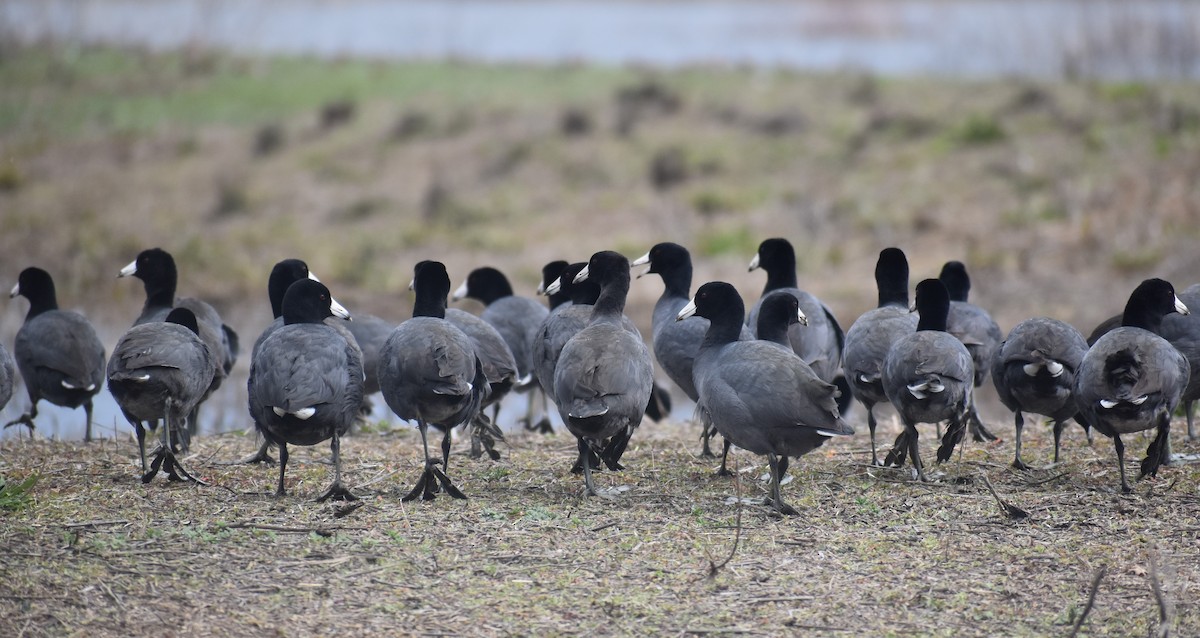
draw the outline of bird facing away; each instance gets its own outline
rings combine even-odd
[[[798,457],[815,449],[834,436],[854,434],[852,428],[841,419],[836,403],[837,387],[820,379],[810,367],[784,344],[761,340],[739,341],[745,305],[731,284],[710,281],[699,288],[693,300],[678,313],[678,321],[695,315],[709,319],[710,324],[694,365],[694,380],[699,396],[697,407],[700,416],[732,443],[753,453],[767,455],[771,473],[771,494],[766,503],[782,514],[793,515],[798,512],[782,500],[779,483],[788,469],[788,457]],[[771,300],[771,317],[785,323],[802,322],[799,304],[790,318],[779,318],[774,310],[792,309]],[[767,315],[768,307],[764,305],[763,316]]]
[[[1073,395],[1076,374],[1088,347],[1083,337],[1075,328],[1059,320],[1043,317],[1034,317],[1016,325],[1001,345],[993,363],[992,378],[1001,402],[1015,414],[1015,449],[1013,467],[1017,469],[1028,469],[1021,456],[1024,413],[1033,413],[1045,415],[1052,420],[1055,446],[1054,462],[1058,463],[1061,435],[1067,420],[1077,416],[1078,410]]]
[[[83,407],[85,412],[85,441],[90,441],[93,409],[92,399],[103,384],[106,357],[104,348],[91,324],[79,313],[59,309],[53,279],[47,271],[32,266],[21,272],[9,297],[25,296],[30,304],[23,324],[16,335],[13,353],[31,401],[30,411],[5,426],[23,424],[33,432],[38,402],[44,399],[55,405],[71,408]]]
[[[175,457],[171,437],[173,431],[178,431],[196,403],[204,397],[219,366],[217,359],[199,337],[199,329],[194,313],[185,308],[176,308],[161,322],[152,322],[133,326],[119,340],[108,363],[107,376],[109,390],[134,429],[138,441],[143,482],[149,482],[161,469],[172,480],[195,480]],[[163,440],[151,464],[147,465],[145,448],[146,422],[153,431],[160,419],[164,424],[162,431]]]
[[[570,305],[564,305],[551,314],[544,323],[534,344],[535,358],[535,372],[541,380],[545,380],[548,397],[558,405],[553,393],[555,367],[565,344],[590,322],[595,304],[600,294],[600,288],[593,279],[576,281],[577,276],[588,264],[583,262],[567,265],[559,276],[548,288],[550,294],[567,294],[571,301]],[[623,469],[620,463],[620,454],[627,442],[626,436],[619,436],[605,448],[607,453],[602,458],[591,453],[592,468],[597,469],[601,461],[610,469],[616,471]],[[653,386],[651,396],[644,413],[653,420],[658,421],[671,410],[669,396],[663,389]],[[621,327],[641,340],[641,333],[630,318],[622,314],[619,319]],[[583,460],[581,455],[572,468],[572,473],[583,473]]]
[[[521,392],[529,392],[526,416],[521,419],[526,429],[533,430],[543,429],[543,425],[533,421],[535,400],[534,393],[539,387],[533,373],[533,344],[539,328],[550,311],[535,299],[515,295],[507,277],[497,269],[490,267],[482,267],[473,270],[454,293],[452,299],[456,301],[465,298],[475,299],[485,304],[481,318],[496,328],[508,345],[517,363],[520,379],[517,390]]]
[[[1193,440],[1197,437],[1194,428],[1194,402],[1200,398],[1200,314],[1192,314],[1184,315],[1173,313],[1163,318],[1161,336],[1166,339],[1182,353],[1189,362],[1190,370],[1189,382],[1181,398],[1187,422],[1188,438]],[[1117,315],[1100,324],[1088,338],[1088,345],[1093,344],[1104,334],[1121,325],[1122,315]],[[1200,284],[1195,284],[1176,294],[1187,307],[1200,307]]]
[[[209,303],[190,297],[176,298],[178,275],[174,258],[167,252],[159,248],[143,250],[132,262],[120,270],[118,278],[133,276],[142,280],[146,295],[142,311],[133,325],[164,320],[173,307],[186,307],[195,314],[200,331],[200,336],[221,364],[219,372],[215,375],[209,390],[209,395],[218,388],[234,365],[238,352],[239,341],[237,333],[222,321],[216,310]],[[190,442],[190,438],[199,428],[198,410],[204,398],[193,409],[187,420],[189,431],[172,438],[181,451],[186,450]]]
[[[1130,296],[1122,316],[1122,326],[1102,335],[1086,353],[1076,375],[1074,390],[1077,404],[1086,421],[1100,433],[1113,439],[1119,466],[1122,490],[1127,493],[1131,491],[1125,476],[1123,435],[1157,428],[1157,435],[1148,448],[1146,458],[1142,461],[1140,476],[1155,476],[1159,467],[1169,456],[1168,441],[1171,415],[1189,382],[1189,362],[1176,348],[1160,336],[1164,317],[1171,313],[1189,314],[1189,308],[1176,296],[1172,285],[1162,279],[1149,279],[1142,282]]]
[[[492,460],[499,460],[501,454],[495,449],[497,442],[504,440],[503,432],[496,423],[502,399],[517,385],[519,376],[517,363],[507,343],[494,326],[481,318],[463,310],[448,307],[445,312],[445,319],[464,333],[470,340],[481,365],[488,385],[488,392],[482,403],[480,412],[474,417],[469,425],[471,444],[470,458],[480,458],[485,451]],[[409,289],[415,291],[419,280],[416,274],[432,262],[422,261],[414,265],[414,276]],[[487,407],[493,407],[491,419],[484,414]]]
[[[379,374],[382,394],[389,407],[401,419],[417,421],[425,456],[424,468],[416,485],[402,500],[409,501],[421,495],[424,500],[432,500],[441,488],[454,498],[467,498],[447,477],[451,434],[454,427],[470,423],[479,413],[488,393],[488,382],[471,340],[459,329],[445,319],[450,282],[444,266],[439,262],[427,262],[416,271],[412,287],[416,293],[413,317],[397,326],[382,349]],[[430,458],[427,434],[430,424],[443,432],[441,461]]]
[[[289,286],[282,303],[284,326],[267,336],[252,361],[247,390],[250,410],[265,437],[280,447],[280,470],[276,496],[286,495],[285,477],[289,445],[314,445],[330,439],[335,472],[333,483],[317,500],[336,499],[357,500],[341,480],[340,441],[355,419],[362,401],[363,375],[361,351],[336,329],[323,322],[328,317],[350,318],[349,313],[334,301],[327,287],[312,279],[302,279]]]
[[[880,251],[875,270],[875,278],[878,294],[877,307],[867,311],[854,322],[846,334],[843,361],[843,366],[853,394],[863,405],[867,413],[873,466],[879,464],[875,441],[877,422],[873,409],[878,403],[889,404],[882,382],[882,372],[884,361],[893,344],[904,336],[916,332],[918,316],[910,311],[908,290],[909,268],[906,256],[900,248],[889,247]]]
[[[699,399],[692,379],[693,363],[708,327],[708,320],[701,318],[686,322],[677,321],[678,312],[690,302],[693,269],[690,254],[686,248],[678,244],[666,242],[655,245],[644,255],[633,262],[632,266],[649,265],[648,269],[637,278],[650,274],[660,274],[665,288],[654,308],[652,323],[652,339],[654,355],[660,366],[672,381],[694,402]],[[702,431],[702,456],[713,457],[710,442],[713,432],[707,428]],[[747,326],[740,333],[740,339],[749,340],[754,338],[754,332]],[[724,455],[719,474],[726,474]]]
[[[306,279],[319,281],[318,277],[310,271],[307,263],[299,259],[289,258],[276,263],[273,267],[268,279],[268,297],[274,318],[255,341],[251,354],[251,362],[259,352],[266,339],[285,325],[283,314],[283,299],[287,291],[293,283]],[[357,324],[365,318],[358,315],[352,323],[338,316],[329,316],[323,322],[336,331],[362,352],[357,339],[350,327]],[[270,439],[264,437],[256,453],[242,459],[240,463],[260,463],[273,464],[274,460],[269,456],[269,449],[273,444]],[[375,373],[368,370],[369,361],[377,361],[377,346],[374,358],[369,360],[365,354],[361,354],[366,380],[364,380],[364,400],[359,412],[360,416],[370,413],[370,405],[365,396],[367,388],[375,377]],[[254,412],[255,407],[251,405],[251,416],[255,423],[255,430],[261,433],[262,429],[259,425],[261,415]],[[368,315],[365,320],[387,323]],[[378,329],[369,327],[369,331]]]
[[[597,495],[591,473],[592,451],[602,458],[619,459],[633,431],[639,424],[650,399],[653,382],[653,370],[649,351],[642,338],[623,327],[623,313],[631,277],[629,261],[617,252],[601,251],[592,255],[586,267],[573,279],[577,282],[591,280],[600,285],[601,292],[593,307],[588,324],[565,343],[554,370],[554,394],[561,418],[569,431],[577,437],[579,453],[582,458],[587,495]]]
[[[919,283],[916,289],[916,306],[920,316],[916,332],[900,338],[891,348],[884,362],[882,381],[886,395],[901,417],[905,430],[899,435],[884,462],[887,466],[902,466],[906,455],[910,455],[918,478],[927,481],[919,455],[917,424],[950,421],[937,454],[938,463],[948,460],[963,436],[972,395],[974,375],[972,359],[966,347],[945,330],[950,304],[949,294],[940,280],[928,279]]]
[[[947,287],[951,301],[946,330],[960,340],[971,354],[974,366],[974,388],[980,388],[989,372],[1004,334],[986,310],[968,302],[971,281],[964,264],[958,261],[945,262],[938,279]],[[978,415],[973,398],[969,411],[969,426],[974,440],[979,442],[999,440],[996,436],[986,429]]]

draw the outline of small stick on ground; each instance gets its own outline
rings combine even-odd
[[[741,477],[738,460],[735,456],[734,462],[735,466],[733,471],[734,475],[735,492],[735,496],[737,507],[735,525],[735,535],[733,544],[729,554],[725,559],[718,564],[709,557],[709,571],[707,575],[708,580],[716,577],[719,573],[732,559],[736,553],[740,541],[740,537],[742,530],[742,517],[743,507],[741,493]]]
[[[1157,547],[1152,545],[1147,555],[1148,563],[1148,575],[1154,596],[1159,609],[1159,625],[1156,631],[1152,631],[1151,635],[1160,638],[1168,638],[1171,634],[1171,627],[1174,621],[1175,609],[1173,603],[1166,595],[1162,588],[1158,574],[1156,557]]]
[[[1075,638],[1081,629],[1088,615],[1093,607],[1098,590],[1099,585],[1107,570],[1107,566],[1103,565],[1096,570],[1091,583],[1088,598],[1084,608],[1075,623],[1069,635],[1069,638]]]
[[[1016,520],[1024,519],[1029,517],[1029,513],[1024,510],[1005,501],[997,492],[990,482],[986,474],[980,474],[985,485],[1000,506],[1002,510],[1008,518]]]

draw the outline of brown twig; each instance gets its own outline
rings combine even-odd
[[[1170,630],[1174,620],[1174,606],[1163,590],[1158,574],[1156,556],[1156,547],[1152,546],[1147,554],[1148,566],[1148,575],[1154,596],[1159,609],[1159,625],[1156,631],[1152,631],[1151,635],[1160,638],[1167,638],[1172,634]]]
[[[1100,583],[1107,570],[1107,566],[1103,565],[1096,570],[1091,583],[1088,598],[1084,608],[1075,623],[1069,635],[1069,638],[1075,638],[1081,629],[1088,615],[1093,607]]]
[[[1047,478],[1041,479],[1035,481],[1027,482],[1026,485],[1031,487],[1036,486],[1042,485],[1070,475],[1072,473],[1068,471],[1069,472],[1064,472],[1051,476]]]
[[[998,493],[992,485],[986,474],[980,474],[984,484],[993,496],[1007,517],[1016,520],[1020,520],[1029,517],[1029,513],[1026,511],[1005,501]]]
[[[336,530],[347,529],[342,527],[296,527],[266,524],[261,524],[245,522],[235,522],[227,525],[227,529],[256,529],[260,530],[293,533],[315,533],[321,536],[327,537],[332,535]]]
[[[735,495],[737,506],[735,524],[735,535],[733,544],[729,554],[724,560],[719,563],[715,563],[709,557],[709,571],[707,575],[708,580],[716,577],[720,571],[730,562],[736,553],[739,545],[742,528],[742,519],[743,507],[741,495],[741,473],[738,465],[738,459],[735,457],[734,477]]]

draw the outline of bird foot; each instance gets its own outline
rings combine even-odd
[[[440,461],[432,459],[427,462],[424,470],[419,480],[412,490],[402,498],[403,503],[414,500],[419,494],[426,501],[433,500],[438,492],[443,490],[454,499],[467,499],[464,493],[454,486],[446,474],[438,467]]]
[[[774,513],[781,516],[795,516],[800,514],[796,509],[781,501],[777,502],[770,498],[766,498],[764,502],[765,505],[771,508]]]
[[[148,472],[143,474],[141,479],[143,483],[148,483],[161,471],[167,474],[168,481],[187,482],[193,482],[207,487],[208,483],[190,474],[169,449],[161,447],[156,451]]]
[[[554,430],[551,422],[548,416],[544,416],[539,421],[531,426],[527,421],[526,424],[526,429],[536,433],[539,433],[545,435],[553,434]]]
[[[5,424],[4,427],[6,429],[15,425],[25,425],[29,430],[31,438],[35,427],[32,417],[29,413],[25,413],[20,417]]]
[[[327,500],[357,501],[360,499],[352,493],[346,486],[339,481],[336,481],[321,495],[315,499],[315,502],[323,502]]]
[[[221,464],[230,465],[253,464],[263,464],[269,467],[274,467],[277,463],[276,459],[269,454],[265,449],[260,449],[259,451],[247,456],[231,462],[224,462]]]
[[[1017,458],[1012,462],[1011,467],[1017,470],[1024,471],[1031,471],[1031,467],[1024,463],[1021,459]]]
[[[726,466],[723,465],[717,470],[716,475],[722,477],[731,477],[735,475],[735,473],[728,469]]]
[[[978,420],[972,419],[969,429],[975,442],[997,442],[1001,439],[992,433]]]

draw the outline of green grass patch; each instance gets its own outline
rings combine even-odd
[[[13,511],[18,511],[26,508],[34,501],[30,492],[37,483],[39,479],[38,475],[34,474],[22,481],[14,483],[0,475],[0,510]]]
[[[333,61],[302,57],[247,59],[211,53],[200,59],[182,52],[158,53],[112,48],[64,48],[34,47],[7,54],[0,63],[0,133],[22,130],[78,133],[92,128],[141,131],[176,125],[193,126],[215,123],[241,125],[260,124],[312,111],[315,123],[317,108],[333,100],[384,100],[406,105],[419,104],[438,112],[448,106],[517,107],[555,102],[608,100],[613,90],[634,76],[632,71],[600,67],[576,68],[512,65],[496,67],[445,62],[418,62],[385,65],[369,61]]]

